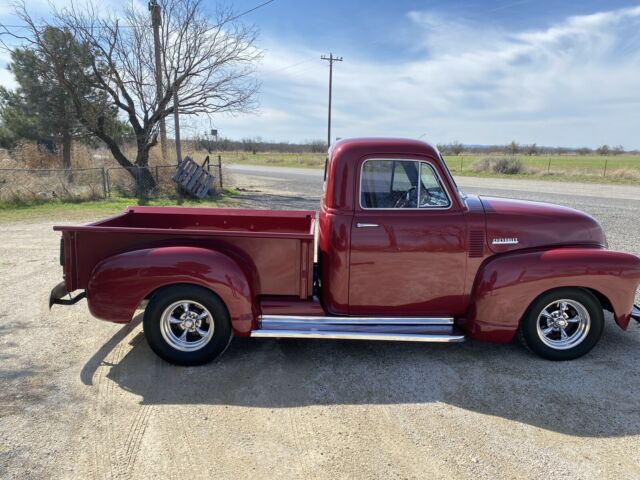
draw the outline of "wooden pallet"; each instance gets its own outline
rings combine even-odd
[[[197,198],[201,199],[205,197],[213,185],[215,177],[204,167],[209,165],[209,157],[207,156],[202,166],[198,165],[194,160],[187,156],[182,161],[179,165],[172,179],[182,187],[186,191]]]

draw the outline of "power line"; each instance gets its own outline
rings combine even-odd
[[[331,118],[332,96],[332,78],[333,62],[342,62],[344,58],[340,57],[334,57],[332,53],[330,53],[329,57],[322,55],[320,58],[329,62],[330,69],[329,70],[329,92],[328,115],[328,119],[327,146],[329,147],[331,144]]]
[[[251,8],[239,14],[224,21],[223,23],[215,25],[211,28],[216,28],[230,22],[238,19],[275,1],[276,0],[268,0]],[[118,28],[131,28],[148,27],[152,25],[147,24],[118,24]],[[8,25],[0,23],[0,27],[6,28],[26,29],[33,28],[29,25]],[[103,28],[112,28],[112,26],[106,25],[97,25],[92,27],[98,29]],[[34,25],[35,28],[44,28],[49,27],[54,25],[44,24],[42,25]]]

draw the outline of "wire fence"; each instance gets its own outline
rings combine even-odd
[[[17,202],[57,200],[76,201],[106,199],[112,197],[133,197],[160,198],[189,197],[188,193],[179,187],[173,180],[177,167],[173,165],[160,165],[156,166],[127,168],[121,167],[106,167],[65,169],[26,169],[0,168],[0,202]],[[220,193],[225,186],[223,169],[220,161],[216,164],[207,165],[207,170],[215,178],[208,195],[214,196]]]

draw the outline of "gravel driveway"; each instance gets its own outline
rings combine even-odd
[[[217,479],[310,478],[432,478],[640,478],[640,329],[635,323],[625,333],[609,320],[599,346],[586,357],[573,362],[551,363],[532,356],[517,344],[499,346],[472,342],[450,345],[254,339],[236,339],[219,362],[196,368],[180,368],[164,363],[151,352],[144,339],[139,316],[125,328],[91,318],[84,301],[72,307],[46,308],[48,291],[62,276],[57,261],[59,236],[50,230],[54,223],[91,220],[63,217],[3,224],[0,251],[0,302],[5,306],[0,313],[0,478],[213,478]],[[640,189],[611,199],[587,186],[576,189],[557,184],[556,191],[545,191],[525,181],[514,188],[486,180],[467,189],[500,195],[545,200],[580,208],[600,219],[606,229],[611,247],[640,255]],[[250,207],[314,208],[322,191],[319,176],[244,172],[234,179],[244,190],[239,202]]]

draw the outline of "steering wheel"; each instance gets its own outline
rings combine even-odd
[[[401,195],[395,203],[393,208],[412,208],[415,203],[416,187],[412,187]]]

